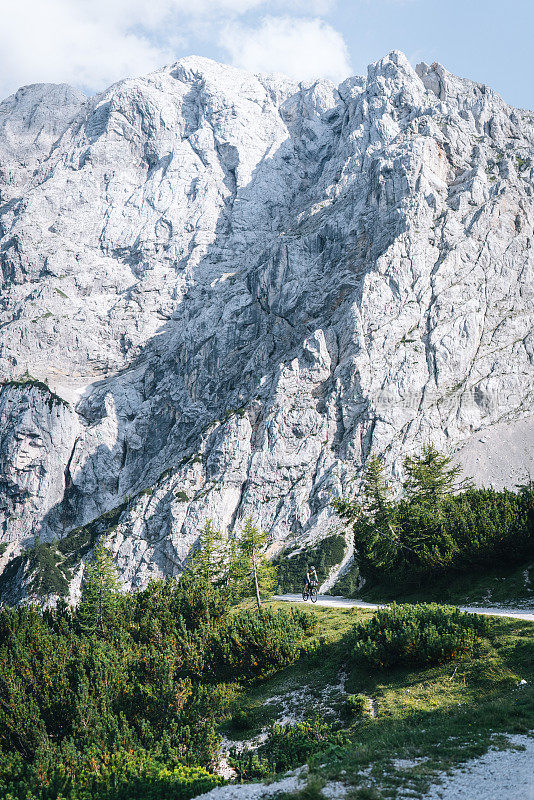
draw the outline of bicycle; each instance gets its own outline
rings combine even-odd
[[[303,590],[302,595],[304,601],[310,599],[312,603],[316,603],[318,596],[317,584],[314,580],[311,584],[306,584]]]

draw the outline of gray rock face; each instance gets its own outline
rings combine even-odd
[[[413,67],[396,51],[370,67],[366,78],[298,84],[279,76],[257,76],[200,58],[188,58],[141,79],[125,80],[90,100],[65,86],[28,86],[0,105],[0,260],[3,281],[0,308],[0,372],[5,381],[0,398],[0,536],[14,556],[38,534],[45,540],[60,537],[124,504],[109,536],[126,586],[142,586],[151,575],[176,575],[207,517],[229,528],[250,514],[272,534],[272,553],[288,542],[305,544],[338,528],[329,508],[330,496],[353,492],[370,451],[384,454],[395,476],[400,476],[402,457],[429,441],[451,450],[494,425],[505,425],[511,442],[533,414],[534,114],[508,107],[490,88],[451,76],[441,65]]]

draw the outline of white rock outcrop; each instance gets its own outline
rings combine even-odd
[[[272,553],[288,542],[305,544],[338,527],[329,507],[330,496],[352,491],[370,451],[383,454],[398,477],[403,456],[429,440],[452,451],[497,425],[505,426],[509,440],[520,439],[533,418],[534,114],[507,106],[491,88],[452,76],[439,65],[413,67],[396,51],[369,67],[367,78],[352,77],[338,87],[325,80],[301,85],[280,76],[257,76],[201,58],[187,58],[141,79],[124,80],[92,99],[66,86],[29,86],[0,104],[0,262],[2,273],[0,318],[0,540],[8,545],[10,559],[35,539],[56,539],[123,505],[110,537],[126,586],[142,586],[151,575],[177,575],[206,517],[231,527],[250,514],[273,535]]]

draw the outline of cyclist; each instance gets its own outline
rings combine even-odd
[[[312,564],[308,569],[305,579],[304,592],[309,592],[312,586],[318,584],[318,577],[315,568]]]

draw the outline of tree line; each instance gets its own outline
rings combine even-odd
[[[375,454],[368,459],[358,497],[354,499],[333,499],[332,504],[338,515],[351,526],[354,537],[356,571],[368,581],[392,585],[421,585],[438,575],[454,572],[483,570],[496,565],[514,565],[534,556],[534,486],[531,482],[515,491],[475,488],[471,480],[462,477],[460,466],[429,443],[420,452],[403,460],[405,477],[399,491],[395,492],[393,483],[387,476],[384,466]],[[258,609],[262,609],[262,599],[272,594],[290,565],[299,565],[303,575],[312,552],[303,551],[298,557],[274,564],[264,554],[269,535],[260,530],[249,516],[240,532],[224,533],[209,519],[200,533],[195,547],[184,565],[184,576],[199,578],[217,588],[231,605],[247,597],[255,597]],[[87,633],[105,625],[105,605],[116,601],[118,584],[111,556],[102,543],[96,547],[92,562],[87,566],[78,616]]]
[[[461,478],[461,467],[429,444],[424,446],[421,453],[404,459],[405,477],[400,494],[396,495],[379,458],[375,454],[368,460],[358,499],[335,499],[333,504],[339,516],[352,527],[357,562],[363,578],[395,585],[428,581],[434,576],[449,572],[479,570],[499,564],[517,564],[534,556],[534,486],[531,481],[516,491],[475,488],[471,480]]]
[[[211,586],[216,589],[221,601],[229,605],[234,605],[244,598],[255,597],[258,609],[262,610],[262,600],[272,594],[277,585],[276,568],[266,556],[263,549],[269,536],[260,530],[250,516],[245,522],[239,538],[224,533],[209,519],[200,533],[195,548],[186,562],[180,580],[185,585]],[[99,542],[85,571],[80,602],[76,612],[76,617],[81,630],[88,634],[98,633],[105,634],[116,615],[120,600],[120,585],[112,555],[103,539]]]

